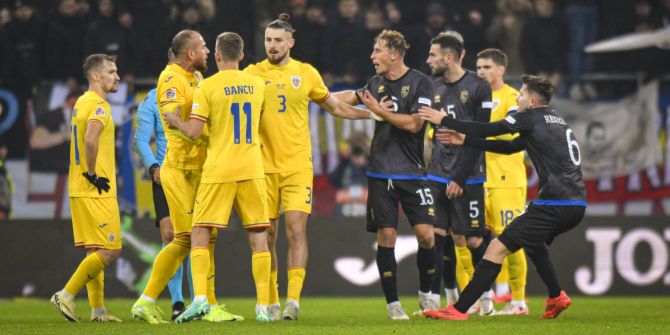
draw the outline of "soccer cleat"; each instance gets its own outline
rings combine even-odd
[[[103,322],[101,323],[108,322],[122,322],[122,320],[115,316],[107,312],[105,312],[105,313],[97,315],[96,314],[92,314],[90,320],[92,322]]]
[[[514,305],[511,303],[507,303],[501,310],[497,311],[490,315],[528,315],[529,311],[527,307],[522,307]]]
[[[499,296],[494,293],[493,296],[493,301],[496,303],[500,304],[505,303],[509,303],[512,299],[512,294],[511,292],[500,296]]]
[[[208,310],[210,311],[202,317],[202,321],[203,320],[210,322],[222,322],[243,321],[244,317],[230,313],[224,305],[219,306],[214,306]]]
[[[259,322],[271,322],[274,320],[269,316],[268,312],[267,307],[263,307],[257,306],[256,311],[256,321]]]
[[[486,298],[480,298],[480,306],[479,315],[484,316],[492,315],[495,311],[493,302],[492,298],[488,297]]]
[[[171,317],[173,321],[183,313],[184,313],[185,309],[184,303],[181,301],[176,301],[172,306],[172,317]]]
[[[169,323],[163,319],[164,314],[162,310],[158,307],[156,303],[140,297],[131,308],[131,312],[134,319],[142,320],[150,324],[154,324]]]
[[[282,314],[282,319],[288,321],[297,321],[298,319],[299,310],[299,306],[295,303],[292,301],[287,301],[284,310]]]
[[[75,313],[75,304],[73,299],[66,297],[60,292],[56,292],[51,298],[50,301],[59,309],[61,313],[68,321],[73,322],[78,322],[78,318]]]
[[[390,306],[387,311],[387,315],[389,319],[394,320],[409,320],[408,316],[404,310],[401,305],[397,304]]]
[[[547,298],[545,301],[546,308],[542,316],[542,319],[553,319],[559,316],[561,312],[569,307],[571,303],[571,298],[564,292],[566,291],[561,291],[559,296],[554,298]]]
[[[478,315],[480,312],[480,300],[478,300],[468,309],[467,314],[474,315]]]
[[[434,319],[447,320],[468,320],[468,313],[463,313],[459,311],[452,305],[449,307],[437,310],[424,311],[424,314],[429,317]]]
[[[207,314],[210,312],[211,308],[206,299],[198,301],[194,301],[193,303],[189,304],[187,308],[177,317],[174,320],[175,323],[182,323],[192,321],[196,318]]]
[[[268,314],[273,321],[277,321],[281,319],[281,309],[280,304],[272,304],[267,307],[267,310]]]
[[[419,306],[422,311],[425,310],[431,310],[438,309],[439,307],[439,295],[425,294],[419,294]],[[434,298],[436,297],[437,299]]]

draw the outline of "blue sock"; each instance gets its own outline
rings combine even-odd
[[[168,283],[168,287],[172,300],[172,304],[173,304],[179,301],[183,302],[184,300],[182,292],[183,265],[178,268],[178,269],[174,276],[173,276]],[[162,245],[165,247],[165,244]]]
[[[191,299],[191,303],[194,299],[194,293],[192,275],[191,266],[190,257],[187,257],[186,259],[187,271],[187,279],[189,286],[189,290]]]

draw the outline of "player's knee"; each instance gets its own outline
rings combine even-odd
[[[423,234],[417,235],[417,241],[419,245],[420,248],[425,249],[429,249],[433,248],[435,243],[434,234],[429,232]]]
[[[452,237],[455,245],[459,247],[463,247],[467,246],[465,236],[452,234]]]
[[[306,240],[306,225],[299,223],[294,223],[292,224],[287,224],[286,229],[287,235],[287,239],[290,241],[300,242],[301,241]]]
[[[101,250],[99,251],[102,256],[108,264],[110,264],[116,260],[121,254],[122,250],[121,248],[117,249],[113,249]]]
[[[475,236],[467,238],[466,244],[469,249],[474,249],[479,248],[483,241],[483,239],[482,237],[478,237]]]
[[[384,247],[394,247],[395,245],[397,232],[393,229],[382,229],[380,230],[379,230],[377,235],[378,239],[378,244]]]
[[[501,263],[504,258],[509,252],[503,243],[496,239],[492,240],[489,245],[486,251],[484,258],[496,262],[500,261]]]

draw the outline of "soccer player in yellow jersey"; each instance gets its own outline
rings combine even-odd
[[[117,92],[120,79],[118,75],[114,57],[102,54],[93,54],[86,58],[83,67],[83,72],[89,83],[89,90],[77,100],[72,113],[71,126],[69,181],[68,188],[71,207],[75,247],[87,248],[87,254],[63,289],[52,296],[51,300],[67,320],[74,322],[78,321],[75,311],[74,298],[85,284],[92,309],[91,321],[98,322],[122,321],[105,311],[103,300],[104,296],[104,269],[121,254],[120,214],[117,199],[115,156],[115,131],[109,103],[105,100],[109,92]]]
[[[290,58],[290,50],[294,44],[293,34],[295,31],[288,21],[290,15],[283,13],[265,29],[265,48],[268,59],[248,67],[243,71],[262,78],[266,84],[265,97],[265,110],[260,127],[261,148],[267,184],[268,200],[268,213],[272,226],[269,232],[270,250],[272,254],[271,290],[269,311],[272,319],[280,319],[280,309],[277,285],[277,264],[275,244],[278,232],[278,221],[281,205],[284,209],[288,249],[287,261],[288,275],[287,300],[283,315],[283,320],[297,320],[299,308],[299,300],[305,276],[308,254],[306,224],[312,208],[313,188],[313,172],[310,134],[308,126],[308,104],[311,99],[333,115],[351,119],[366,119],[374,116],[369,112],[341,102],[329,92],[317,70],[310,65]]]
[[[205,320],[211,311],[207,298],[207,273],[211,265],[208,245],[212,229],[226,229],[232,208],[235,208],[247,233],[252,253],[252,271],[257,293],[256,318],[262,322],[270,321],[267,310],[269,298],[270,268],[271,257],[268,248],[268,237],[267,230],[270,226],[266,206],[266,185],[261,154],[261,146],[258,132],[263,108],[265,84],[262,79],[240,71],[239,64],[243,57],[243,40],[237,33],[225,32],[217,37],[215,55],[218,73],[199,83],[195,91],[190,121],[183,123],[177,113],[165,115],[167,122],[190,138],[199,139],[206,124],[210,135],[201,183],[196,196],[194,212],[191,252],[192,270],[195,298],[182,315],[174,321],[178,323],[192,320],[198,316],[205,315]]]
[[[174,239],[155,257],[151,276],[143,293],[132,308],[132,316],[152,324],[163,323],[162,314],[155,302],[190,250],[191,242],[192,217],[196,191],[200,182],[202,168],[206,155],[206,143],[191,140],[175,129],[169,129],[162,119],[166,131],[167,145],[166,154],[161,170],[161,181],[166,198],[174,231]],[[191,30],[183,30],[176,34],[170,47],[175,58],[161,73],[157,82],[156,97],[160,113],[169,113],[179,110],[182,119],[187,121],[190,117],[193,95],[196,85],[202,78],[201,72],[206,71],[207,67],[206,62],[209,51],[201,34]],[[214,290],[214,266],[210,266],[207,295],[210,305],[217,305]],[[221,320],[233,318],[224,309],[216,308],[217,312],[223,313]],[[210,248],[213,248],[216,235],[213,234]]]
[[[510,222],[523,212],[526,201],[527,180],[525,169],[523,152],[508,155],[486,152],[487,181],[485,185],[485,205],[486,225],[494,237],[499,236]],[[477,72],[480,77],[488,81],[492,90],[493,106],[490,122],[502,120],[508,115],[517,112],[517,103],[518,91],[504,83],[503,78],[507,64],[507,55],[500,50],[496,49],[485,49],[477,54]],[[527,265],[524,250],[520,250],[506,257],[503,266],[503,270],[497,278],[497,295],[506,295],[507,281],[511,287],[511,301],[501,310],[496,312],[496,315],[528,315],[528,308],[525,302],[525,290],[527,270]],[[519,134],[513,135],[507,134],[494,139],[511,140]],[[508,271],[504,269],[507,265]]]

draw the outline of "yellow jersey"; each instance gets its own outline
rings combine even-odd
[[[507,188],[526,187],[527,183],[523,152],[508,155],[485,152],[487,181],[484,185],[487,188]],[[518,109],[516,99],[520,93],[516,90],[506,84],[502,88],[492,93],[493,108],[491,114],[490,121],[493,122],[503,119],[510,113],[515,113]],[[509,140],[513,140],[519,134],[507,134],[490,138],[488,139]]]
[[[224,183],[243,180],[264,178],[263,162],[261,157],[260,140],[258,135],[265,92],[265,85],[262,79],[237,70],[224,70],[200,82],[195,90],[190,118],[205,122],[210,131],[210,136],[207,148],[207,158],[204,163],[201,183]]]
[[[192,105],[193,93],[197,84],[202,78],[199,72],[192,73],[185,70],[177,64],[168,64],[164,70],[160,74],[157,84],[156,97],[159,110],[161,114],[161,121],[164,127],[167,141],[167,145],[165,157],[163,165],[180,169],[197,170],[201,169],[206,157],[206,145],[199,141],[193,141],[186,137],[177,129],[169,128],[164,119],[162,113],[169,112],[174,112],[179,105],[181,108],[181,119],[185,121],[190,118]],[[208,134],[207,129],[203,129],[203,138],[207,138]]]
[[[313,168],[311,154],[311,143],[308,119],[309,115],[308,106],[309,100],[320,103],[326,100],[330,93],[316,69],[310,65],[290,58],[289,63],[283,66],[272,65],[267,59],[259,63],[248,66],[244,71],[249,74],[261,77],[264,81],[265,86],[265,110],[260,127],[261,149],[266,173],[281,173]]]
[[[68,189],[70,197],[111,198],[116,198],[117,193],[116,180],[115,151],[115,126],[112,118],[110,104],[94,91],[87,91],[76,101],[71,118],[70,158]],[[95,173],[100,177],[104,177],[109,179],[110,190],[99,195],[97,190],[82,174],[88,171],[85,149],[85,137],[89,121],[98,122],[104,127],[99,138],[98,152],[96,159]]]

